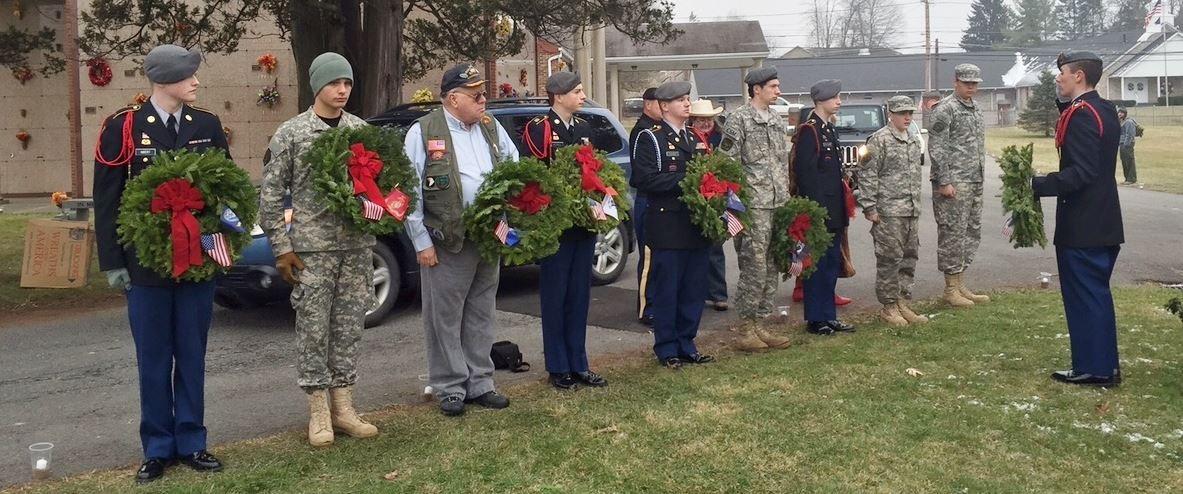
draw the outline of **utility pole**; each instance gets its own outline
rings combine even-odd
[[[940,85],[939,77],[939,60],[940,62],[939,37],[935,41],[935,53],[934,55],[936,60],[934,62],[934,74],[935,88],[939,89]]]
[[[930,0],[924,0],[925,26],[925,94],[932,90],[932,68],[931,45],[930,16]]]
[[[65,0],[63,12],[65,34],[64,39],[64,49],[66,56],[66,64],[68,96],[69,140],[69,151],[71,182],[71,197],[78,198],[84,196],[81,135],[80,70],[79,50],[77,41],[78,31],[78,0]]]

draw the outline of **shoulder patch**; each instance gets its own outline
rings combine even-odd
[[[942,120],[937,120],[939,121],[934,122],[929,130],[933,133],[943,133],[948,127],[947,123]]]
[[[725,135],[718,146],[721,151],[726,152],[730,152],[735,144],[735,140],[729,135]]]
[[[535,117],[529,122],[531,123],[538,124],[540,123],[547,118],[545,115],[540,115]]]

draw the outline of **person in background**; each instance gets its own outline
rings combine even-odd
[[[638,313],[638,321],[647,326],[653,326],[652,297],[649,291],[649,250],[645,243],[646,224],[645,222],[648,199],[643,191],[637,190],[634,196],[634,206],[632,212],[632,221],[634,233],[637,243]],[[636,153],[637,136],[642,130],[651,129],[662,121],[660,105],[655,96],[656,87],[649,87],[643,93],[643,112],[630,132],[629,145],[630,157]]]
[[[722,112],[723,108],[714,108],[710,100],[699,100],[691,103],[690,129],[709,155],[718,147],[722,137],[717,120],[718,115]],[[708,281],[709,285],[706,303],[718,311],[725,311],[729,309],[727,284],[726,279],[726,261],[723,242],[712,246],[710,253],[710,265],[708,273]]]
[[[1135,141],[1137,137],[1137,123],[1133,120],[1128,118],[1128,111],[1124,108],[1118,109],[1118,116],[1121,122],[1121,128],[1119,146],[1119,154],[1121,162],[1124,179],[1123,185],[1134,185],[1137,181],[1135,157]]]

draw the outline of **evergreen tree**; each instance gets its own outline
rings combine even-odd
[[[989,50],[1003,43],[1006,39],[1005,33],[1010,31],[1014,15],[1002,0],[974,0],[971,6],[971,12],[968,20],[969,24],[960,42],[960,46],[967,51],[982,51]]]
[[[1106,10],[1101,0],[1057,0],[1054,10],[1054,17],[1057,23],[1057,32],[1060,39],[1072,40],[1096,36],[1103,33],[1105,29]]]
[[[1118,0],[1118,8],[1112,23],[1109,27],[1110,32],[1136,31],[1144,28],[1147,11],[1146,5],[1143,0]]]
[[[1056,105],[1057,97],[1055,83],[1055,74],[1049,70],[1040,74],[1038,85],[1034,87],[1025,109],[1021,111],[1018,122],[1019,127],[1033,133],[1042,133],[1045,138],[1052,135],[1059,116],[1059,111]]]
[[[1007,37],[1007,45],[1028,47],[1038,45],[1049,38],[1054,28],[1051,24],[1053,19],[1052,15],[1054,0],[1018,0],[1014,28]]]

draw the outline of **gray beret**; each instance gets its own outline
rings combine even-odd
[[[1058,68],[1065,64],[1070,63],[1086,61],[1093,61],[1098,63],[1102,63],[1101,58],[1093,52],[1087,51],[1070,50],[1070,51],[1062,53],[1057,57],[1057,68]]]
[[[564,71],[555,73],[551,75],[546,84],[546,92],[556,95],[566,94],[574,90],[581,82],[580,78],[576,73]]]
[[[897,95],[889,99],[887,103],[887,110],[892,113],[911,112],[915,112],[917,108],[912,98],[904,95]]]
[[[749,71],[744,80],[745,84],[750,85],[762,85],[770,80],[779,78],[776,67],[764,67]]]
[[[202,59],[200,51],[196,48],[188,49],[172,44],[165,44],[153,48],[144,59],[144,72],[150,82],[161,84],[169,84],[185,80],[195,74]]]
[[[692,87],[690,83],[686,81],[672,81],[661,84],[656,90],[654,98],[660,101],[669,101],[677,99],[690,94]]]
[[[823,80],[816,82],[810,89],[810,94],[813,101],[825,101],[838,96],[841,91],[841,80],[829,79],[831,80]]]

